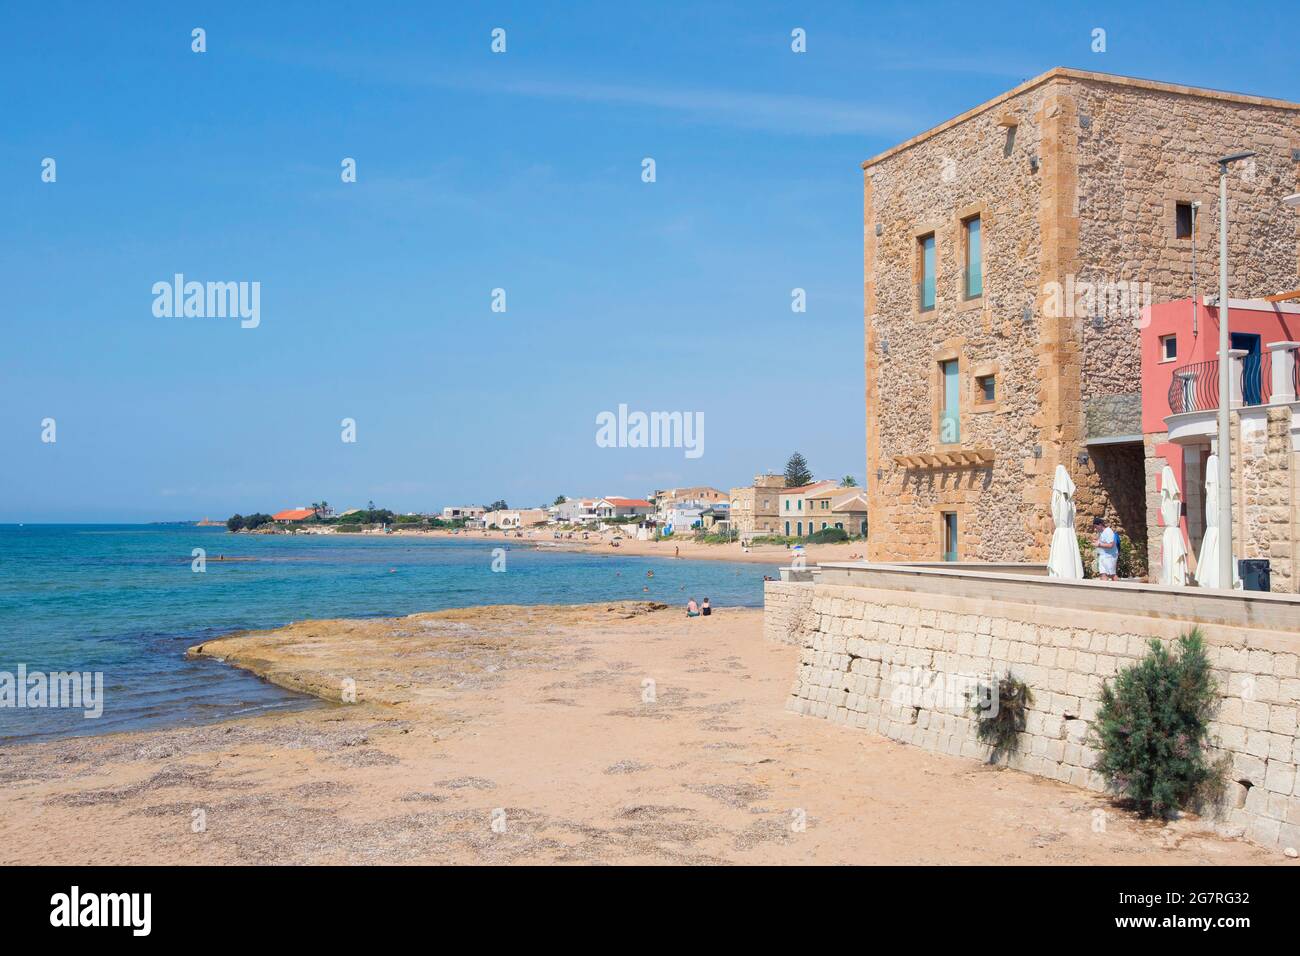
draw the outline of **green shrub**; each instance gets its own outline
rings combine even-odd
[[[1033,702],[1033,695],[1027,685],[1015,678],[1009,672],[997,681],[997,707],[994,713],[992,704],[994,689],[990,683],[981,684],[972,701],[972,712],[976,719],[975,727],[977,739],[991,748],[989,763],[996,763],[1002,756],[1017,750],[1019,743],[1019,735],[1025,730],[1028,708]]]
[[[834,543],[844,542],[849,540],[849,534],[842,528],[827,527],[816,532],[808,537],[808,541],[815,544]]]
[[[692,537],[692,540],[697,543],[708,544],[725,544],[730,543],[736,538],[729,532],[709,531],[697,530]]]
[[[1168,818],[1183,808],[1197,806],[1221,789],[1222,767],[1209,762],[1208,725],[1217,702],[1217,688],[1198,628],[1179,638],[1175,654],[1155,639],[1146,658],[1124,670],[1102,688],[1101,706],[1091,732],[1099,756],[1096,767],[1111,790],[1132,803],[1141,815]]]

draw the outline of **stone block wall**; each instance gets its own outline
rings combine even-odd
[[[1240,460],[1234,463],[1238,479],[1235,489],[1238,495],[1236,535],[1244,544],[1235,548],[1240,557],[1269,559],[1272,590],[1278,593],[1295,593],[1298,588],[1294,573],[1294,550],[1300,530],[1300,498],[1297,494],[1295,470],[1300,455],[1292,449],[1292,406],[1283,403],[1238,412]]]
[[[789,607],[809,605],[788,637],[803,648],[788,709],[877,733],[934,751],[986,761],[990,751],[975,738],[974,722],[962,691],[979,676],[1011,674],[1028,684],[1034,698],[1019,748],[1008,760],[1009,767],[1097,791],[1104,788],[1088,738],[1103,683],[1147,653],[1151,638],[1171,642],[1194,625],[1177,611],[1181,600],[1164,589],[1151,589],[1153,604],[1169,606],[1165,617],[1068,607],[1068,601],[1031,603],[945,593],[940,580],[934,593],[817,583],[767,585],[769,606],[786,609],[766,627],[770,637],[790,622]],[[1270,847],[1300,847],[1297,716],[1300,711],[1300,633],[1206,624],[1202,627],[1223,698],[1210,733],[1230,762],[1228,793],[1214,820],[1219,828]],[[1062,585],[1052,587],[1105,587],[1093,583]],[[800,587],[807,593],[801,600],[790,592]]]
[[[811,639],[815,618],[812,612],[813,586],[811,582],[777,582],[765,582],[764,625],[764,635],[766,639],[789,644],[801,644]]]

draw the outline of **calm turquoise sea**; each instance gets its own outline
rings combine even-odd
[[[98,719],[86,719],[80,710],[0,707],[0,741],[86,734],[217,720],[258,711],[310,705],[309,700],[217,662],[185,660],[187,646],[239,629],[274,627],[309,618],[388,616],[479,604],[573,603],[618,599],[653,599],[673,603],[708,596],[714,605],[761,606],[763,574],[775,574],[775,566],[534,550],[522,542],[509,546],[505,572],[492,572],[492,551],[501,541],[366,536],[230,535],[224,529],[171,525],[0,525],[0,672],[93,671],[104,672],[104,711]],[[195,547],[208,553],[206,573],[190,569]],[[220,562],[218,555],[254,560]]]

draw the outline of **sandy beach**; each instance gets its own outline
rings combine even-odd
[[[583,540],[578,532],[571,538],[555,538],[551,530],[525,530],[518,534],[514,532],[472,530],[460,532],[456,537],[462,540],[501,540],[519,546],[535,546],[541,549],[565,550],[689,560],[709,560],[756,563],[778,566],[789,565],[793,552],[783,545],[761,544],[747,548],[736,542],[725,544],[698,543],[689,538],[641,541],[609,532],[589,532],[589,537]],[[860,560],[865,554],[866,543],[861,540],[833,544],[804,544],[804,553],[809,566],[821,562]],[[393,531],[394,536],[453,537],[453,531],[402,531]],[[617,548],[612,542],[618,537]]]
[[[280,630],[223,638],[191,650],[323,698],[316,708],[203,726],[56,741],[0,748],[0,858],[5,864],[256,863],[609,863],[1190,864],[1287,862],[1274,854],[1216,836],[1193,817],[1167,825],[1139,821],[1092,792],[911,747],[784,710],[798,649],[763,641],[760,610],[723,609],[710,618],[687,620],[679,611],[639,602],[576,606],[472,608],[389,619],[302,622]]]

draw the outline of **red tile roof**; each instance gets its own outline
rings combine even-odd
[[[826,488],[833,486],[837,483],[832,480],[821,480],[803,486],[782,488],[777,490],[781,492],[787,492],[794,493]]]
[[[650,502],[642,499],[634,499],[611,497],[604,500],[617,507],[640,507],[647,508],[652,507]]]
[[[284,510],[272,516],[273,520],[280,521],[300,521],[312,517],[315,513],[312,509],[306,508],[300,508],[298,509],[290,509]]]

